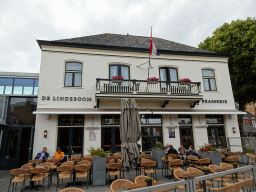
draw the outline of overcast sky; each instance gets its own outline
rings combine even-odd
[[[134,0],[51,0],[0,0],[0,71],[23,72],[39,72],[41,55],[40,49],[35,39],[46,40],[53,40],[93,35],[104,33],[127,34],[141,36],[150,36],[150,27],[153,26],[153,36],[197,47],[199,43],[212,34],[215,29],[226,22],[230,23],[232,20],[243,19],[256,16],[256,0],[169,0],[146,0],[144,1]]]

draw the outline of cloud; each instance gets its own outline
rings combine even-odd
[[[122,1],[114,0],[93,0],[95,1],[73,0],[29,0],[23,1],[1,0],[0,5],[0,71],[7,71],[34,72],[39,72],[41,56],[41,51],[35,39],[53,40],[105,33],[109,33],[126,34],[142,36],[149,36],[151,26],[153,26],[153,36],[190,45],[195,47],[208,36],[210,36],[215,29],[224,23],[233,20],[256,16],[256,3],[251,0],[242,1],[238,0],[222,1],[224,0],[207,1],[195,0],[191,1],[185,0],[160,0],[156,1],[152,0],[148,1],[126,0]]]

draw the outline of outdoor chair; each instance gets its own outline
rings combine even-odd
[[[73,166],[67,165],[63,165],[59,167],[57,167],[56,171],[57,169],[57,181],[56,192],[59,185],[59,181],[61,178],[63,183],[63,179],[70,179],[70,183],[72,182],[71,179],[72,174],[73,170]]]
[[[122,160],[118,159],[112,159],[108,162],[111,163],[118,163],[122,164]]]
[[[50,184],[49,175],[49,169],[40,167],[37,167],[30,169],[30,173],[34,175],[31,178],[30,183],[31,185],[31,182],[35,182],[38,181],[36,182],[42,181],[43,183],[43,192],[44,190],[44,181],[47,177],[48,179],[48,189],[49,187],[49,182]]]
[[[91,166],[91,162],[87,160],[84,160],[80,161],[76,164],[79,165],[83,164],[84,165]]]
[[[42,160],[36,159],[32,159],[31,161],[30,159],[28,163],[37,164],[43,163],[42,162]]]
[[[49,170],[50,184],[51,187],[52,180],[53,166],[54,166],[53,163],[47,162],[40,164],[36,167],[47,168]]]
[[[60,191],[58,192],[86,192],[84,190],[77,188],[71,187],[73,188],[67,188]]]
[[[173,160],[173,158],[168,156],[168,159],[166,160],[165,156],[160,159],[163,161],[162,173],[162,177],[163,176],[163,172],[165,169],[165,175],[169,173],[167,173],[168,169],[168,163]]]
[[[22,165],[20,169],[26,169],[31,170],[29,169],[33,168],[33,164],[31,163],[26,163],[28,164],[24,164],[23,167]]]
[[[195,167],[196,168],[200,169],[204,168],[208,168],[208,166],[211,162],[211,159],[207,158],[202,158],[204,159],[200,159],[194,163],[196,164]]]
[[[57,164],[60,162],[59,159],[50,159],[45,162],[48,162],[53,163],[53,169],[56,169],[57,168]]]
[[[114,181],[113,181],[110,187],[111,192],[113,192],[121,189],[125,189],[127,187],[131,185],[134,185],[134,183],[128,180],[124,179],[119,179]]]
[[[142,169],[141,167],[141,171],[143,171],[145,175],[150,174],[151,174],[152,179],[154,175],[156,181],[157,179],[157,178],[155,170],[156,162],[154,161],[145,161],[147,162],[143,162],[141,165]]]
[[[78,161],[76,162],[80,161],[80,158],[72,157],[73,158],[69,158],[68,161]]]
[[[243,163],[243,159],[242,152],[240,151],[236,151],[238,152],[234,152],[234,155],[239,157],[239,160],[242,160]]]
[[[147,159],[152,159],[152,155],[150,154],[145,154],[141,157]]]
[[[187,172],[181,169],[177,169],[176,171],[175,169],[173,173],[175,180],[179,181],[183,181],[184,179],[182,178],[186,177]],[[177,188],[175,189],[184,190],[186,189],[185,185],[180,185],[175,187]],[[200,185],[196,183],[196,189],[199,189],[200,187]]]
[[[227,156],[230,156],[234,155],[234,152],[228,151],[225,153]]]
[[[114,159],[114,157],[112,156],[106,156],[106,164],[108,164],[110,160]]]
[[[72,158],[76,158],[81,159],[82,155],[81,157],[81,154],[76,155],[72,156]]]
[[[91,167],[92,166],[82,164],[81,165],[77,165],[73,168],[76,170],[76,176],[77,180],[79,178],[87,178],[87,190],[88,188],[89,178],[89,174]]]
[[[10,172],[11,176],[9,185],[8,190],[8,192],[9,192],[11,184],[12,182],[13,186],[12,184],[12,191],[14,188],[14,183],[15,185],[15,182],[17,187],[17,183],[21,183],[22,181],[22,185],[25,189],[25,181],[30,178],[30,171],[27,169],[12,169]]]
[[[235,192],[239,192],[242,186],[243,185],[239,182],[237,183],[231,184],[227,186],[225,186],[221,188],[210,188],[210,191],[226,192],[229,191]]]
[[[121,174],[122,164],[118,163],[108,163],[110,164],[106,164],[107,172],[107,177],[108,175],[107,179],[108,181],[108,185],[109,187],[109,183],[111,176],[113,176],[118,177],[116,176],[120,175],[120,180],[121,178]]]
[[[194,164],[194,161],[198,160],[198,157],[194,155],[188,155],[187,158],[187,165],[189,166]]]
[[[249,163],[253,164],[251,165],[256,164],[256,156],[255,155],[250,153],[246,153],[246,155],[248,158],[247,165],[249,165]],[[252,159],[251,161],[249,160]]]
[[[226,160],[223,161],[231,163],[234,162],[238,163],[239,161],[239,157],[237,156],[230,156],[224,159]]]
[[[218,151],[222,153],[220,154],[226,153],[228,151],[225,149],[221,149]]]
[[[92,156],[88,155],[87,155],[82,158],[80,159],[82,160],[86,160],[92,162],[92,158],[93,160]]]
[[[67,165],[74,166],[74,161],[68,161],[63,163],[62,162],[61,167],[63,165]]]
[[[180,159],[180,156],[176,154],[168,154],[168,156],[173,158],[174,159]]]
[[[233,178],[231,174],[231,177],[227,175],[226,176],[215,178],[211,180],[214,181],[218,182],[218,186],[223,185],[223,183],[228,182],[232,182],[234,178]],[[213,173],[224,171],[226,169],[221,168],[220,166],[214,165],[209,165],[209,169],[210,169],[212,174]]]
[[[190,167],[188,169],[187,167],[187,172],[193,174],[194,177],[202,176],[205,175],[204,172],[196,168]],[[212,186],[213,184],[213,182],[205,181],[207,187],[208,186]],[[200,184],[198,181],[196,184],[200,185]]]
[[[150,177],[142,175],[136,177],[134,182],[136,183],[134,184],[142,184],[146,183],[145,180],[145,179],[150,178]],[[153,179],[153,181],[154,181],[154,180]]]
[[[113,155],[114,159],[118,159],[122,160],[122,155],[119,153],[114,153]]]
[[[172,175],[173,175],[173,171],[178,170],[176,169],[181,169],[181,166],[182,168],[184,164],[183,160],[179,159],[173,159],[173,160],[169,162],[168,169],[172,171]]]
[[[254,182],[253,177],[248,178],[250,179],[242,180],[238,180],[238,183],[239,181],[242,185],[242,187],[243,191],[247,191],[250,190],[251,192],[252,187],[254,190],[255,185],[254,187]],[[224,184],[224,186],[229,186],[233,184],[231,184]]]

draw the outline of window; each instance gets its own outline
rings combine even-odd
[[[204,86],[204,90],[207,91],[215,91],[217,90],[216,86],[215,77],[214,71],[209,69],[204,69],[203,71],[202,69],[203,80]]]
[[[163,67],[165,68],[160,68],[160,81],[170,81],[177,82],[178,80],[178,76],[177,69],[175,68]]]
[[[110,75],[109,73],[110,78],[113,76],[123,76],[124,80],[129,80],[130,78],[130,71],[129,66],[121,65],[110,65]]]
[[[67,62],[65,68],[65,87],[81,87],[82,85],[82,65],[81,63],[71,62]]]
[[[0,78],[0,94],[12,94],[13,79],[11,78]]]

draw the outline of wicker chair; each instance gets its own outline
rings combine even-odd
[[[120,180],[121,178],[121,174],[122,164],[118,163],[110,163],[106,165],[107,171],[107,175],[108,177],[107,176],[108,183],[108,187],[109,185],[109,181],[111,176],[116,176],[120,175]]]
[[[230,156],[234,155],[234,152],[228,151],[225,153],[227,156]]]
[[[128,180],[124,179],[117,179],[119,180],[115,180],[114,183],[113,181],[110,187],[111,192],[113,192],[120,189],[125,189],[127,186],[134,185],[134,183]]]
[[[82,160],[86,160],[92,162],[93,158],[92,156],[88,155],[87,155],[82,158],[80,159]]]
[[[26,163],[28,164],[24,164],[23,167],[22,165],[20,169],[28,169],[28,170],[32,168],[33,168],[33,164],[31,163]]]
[[[61,192],[86,192],[84,190],[77,188],[72,188],[74,187],[71,188],[67,188],[60,191]]]
[[[230,156],[224,159],[226,160],[223,161],[231,163],[233,162],[237,162],[238,163],[240,158],[237,156]]]
[[[56,169],[57,168],[57,164],[61,161],[58,159],[50,159],[45,162],[48,162],[53,163],[53,169]]]
[[[179,181],[183,181],[184,179],[181,178],[185,176],[187,172],[181,169],[177,169],[176,171],[175,169],[173,173],[175,180]],[[187,189],[185,187],[185,185],[179,185],[181,186],[177,186],[176,189],[183,190]],[[197,183],[196,185],[196,189],[199,189],[200,187]]]
[[[173,158],[168,156],[167,162],[166,159],[167,158],[163,157],[161,159],[163,162],[162,172],[162,176],[163,176],[163,172],[165,169],[165,174],[167,174],[168,168],[168,163],[173,160]]]
[[[110,163],[118,163],[122,164],[122,160],[118,159],[112,159],[108,162]],[[116,161],[117,162],[115,162],[115,161]]]
[[[72,156],[72,158],[76,158],[81,159],[81,154],[76,155]]]
[[[218,186],[220,186],[220,184],[223,184],[225,182],[232,182],[234,179],[231,174],[231,177],[228,175],[225,176],[212,179],[212,181],[214,181],[218,182]],[[223,171],[224,169],[216,165],[209,165],[209,169],[211,170],[211,173],[214,173]]]
[[[48,168],[47,169],[49,170],[50,184],[51,186],[52,180],[52,172],[54,168],[54,167],[53,163],[47,162],[44,163],[40,164],[36,167]]]
[[[110,160],[114,159],[114,157],[112,156],[106,156],[106,164],[108,164]]]
[[[196,163],[195,167],[199,169],[205,168],[209,168],[207,166],[211,163],[211,159],[207,158],[202,158],[204,159],[199,159],[199,160],[194,163]]]
[[[59,180],[62,179],[62,180],[65,179],[70,179],[70,183],[71,182],[71,178],[73,170],[73,166],[67,165],[63,165],[59,167],[57,167],[56,171],[57,169],[57,184],[56,191],[58,186],[59,186]]]
[[[152,179],[154,175],[156,181],[157,179],[157,178],[155,170],[156,162],[154,161],[145,161],[147,162],[143,162],[141,165],[142,169],[141,167],[141,171],[143,171],[145,175],[150,174],[151,174]]]
[[[36,159],[32,159],[31,161],[30,159],[28,163],[37,164],[43,163],[42,162],[42,160]]]
[[[83,164],[84,165],[91,166],[91,162],[87,160],[84,160],[80,161],[76,164],[79,165]]]
[[[239,181],[238,183],[227,185],[229,186],[225,186],[221,188],[210,188],[210,191],[226,192],[232,191],[233,192],[239,192],[242,186],[242,185]]]
[[[145,154],[141,157],[147,159],[152,159],[152,155],[150,154]]]
[[[170,153],[169,155],[168,153],[168,156],[173,158],[174,159],[180,159],[180,156],[179,155]]]
[[[114,159],[118,159],[122,160],[122,155],[119,153],[114,153],[113,155]]]
[[[179,159],[175,159],[171,161],[170,160],[168,167],[169,170],[173,171],[177,169],[181,169],[181,166],[182,168],[184,164],[183,160]]]
[[[62,163],[61,166],[64,165],[74,166],[74,161],[69,161]]]
[[[198,157],[194,155],[188,155],[187,158],[187,163],[189,167],[192,163],[193,165],[193,159],[194,161],[199,159],[198,158]]]
[[[196,168],[189,167],[188,169],[187,167],[187,172],[190,173],[192,173],[194,177],[203,176],[204,174],[204,172]],[[213,182],[206,181],[205,184],[206,182],[206,186],[212,186],[213,184]],[[200,184],[198,181],[196,184],[200,185]]]
[[[9,192],[11,183],[13,184],[12,187],[12,191],[14,188],[14,183],[21,183],[21,181],[24,188],[25,186],[25,181],[30,178],[30,171],[27,169],[12,169],[10,172],[11,176],[9,185],[8,190],[8,192]]]
[[[68,161],[80,161],[81,158],[71,157],[73,158],[69,158]]]
[[[246,153],[246,155],[248,158],[247,165],[249,165],[249,163],[254,164],[256,164],[256,156],[255,155],[250,153]],[[251,161],[249,160],[252,159]]]
[[[146,178],[150,178],[150,177],[142,175],[138,176],[135,178],[135,184],[142,184],[146,183],[145,180]]]
[[[37,167],[30,169],[30,173],[33,174],[34,174],[30,181],[30,185],[32,180],[32,182],[36,182],[43,181],[43,191],[44,189],[44,181],[47,177],[48,179],[48,189],[49,187],[49,182],[50,184],[49,175],[49,169],[40,167]]]
[[[79,178],[87,178],[87,190],[88,188],[89,178],[88,178],[91,167],[92,166],[82,164],[81,165],[77,165],[73,168],[76,170],[76,176],[77,180]]]

